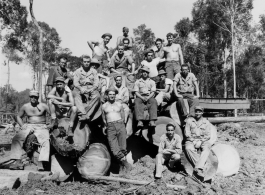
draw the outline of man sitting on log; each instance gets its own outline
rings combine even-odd
[[[187,153],[188,158],[190,159],[192,163],[195,167],[195,171],[199,176],[204,177],[204,166],[207,160],[210,153],[211,145],[208,141],[210,140],[211,136],[211,124],[207,119],[203,118],[203,108],[200,106],[196,106],[195,109],[195,117],[189,117],[187,120],[184,132],[187,139],[186,143],[185,144],[185,149]],[[201,154],[198,154],[197,152],[198,148],[202,150]]]
[[[155,99],[156,99],[157,103],[157,104],[159,107],[162,103],[164,101],[168,102],[169,101],[171,97],[171,93],[173,88],[173,81],[170,79],[165,77],[167,73],[163,70],[161,70],[158,72],[158,76],[160,76],[160,80],[158,84],[159,89],[158,87],[156,90],[158,94]]]
[[[100,99],[100,95],[98,91],[99,83],[99,79],[96,70],[90,67],[90,63],[91,61],[90,56],[83,56],[83,63],[82,67],[81,67],[75,71],[74,76],[74,84],[75,88],[74,90],[75,94],[75,98],[74,96],[76,106],[78,109],[79,120],[81,121],[88,120],[92,120],[94,116],[100,115],[101,114]]]
[[[24,168],[24,166],[21,160],[22,155],[24,152],[22,148],[24,142],[29,134],[34,133],[41,147],[38,162],[39,160],[38,166],[38,170],[43,170],[42,161],[49,161],[50,148],[49,137],[49,131],[46,125],[46,113],[49,113],[49,109],[47,105],[38,101],[39,95],[38,91],[30,91],[30,103],[24,104],[21,108],[17,116],[17,121],[21,128],[21,130],[13,137],[12,142],[10,155],[10,159],[14,159],[17,161],[9,167],[12,170],[20,170]],[[22,118],[25,114],[28,118],[27,119],[28,123],[26,124],[23,123]]]
[[[134,86],[135,96],[136,94],[135,105],[135,113],[136,119],[138,122],[137,127],[143,127],[143,120],[145,120],[144,115],[144,111],[146,107],[147,107],[149,115],[149,121],[150,119],[149,125],[153,127],[155,126],[155,122],[157,119],[157,103],[154,97],[154,95],[156,90],[156,86],[154,81],[149,78],[150,69],[145,66],[141,68],[141,72],[142,74],[141,78],[136,81]]]
[[[56,118],[61,118],[66,117],[70,114],[70,119],[68,131],[68,136],[73,136],[73,126],[77,113],[77,109],[75,105],[74,107],[74,99],[71,91],[66,91],[65,88],[65,79],[62,77],[57,77],[56,80],[56,87],[55,87],[49,92],[48,97],[48,103],[51,114],[52,121],[50,127],[51,129],[54,126]]]
[[[108,97],[108,101],[102,106],[103,114],[103,120],[105,124],[106,128],[103,129],[103,131],[104,135],[106,130],[107,132],[107,136],[111,151],[116,158],[120,162],[122,167],[122,171],[126,172],[131,170],[132,169],[131,165],[127,162],[126,157],[127,153],[126,144],[126,131],[124,117],[124,112],[122,104],[119,102],[115,101],[116,95],[118,94],[118,90],[116,88],[112,87],[106,90],[106,92]]]
[[[178,134],[174,133],[175,127],[176,126],[172,123],[170,123],[166,125],[166,130],[167,132],[160,137],[160,143],[158,153],[156,157],[156,172],[155,176],[158,180],[159,179],[162,177],[163,167],[163,163],[164,165],[165,161],[168,161],[169,165],[170,168],[174,168],[175,163],[179,160],[180,160],[180,155],[182,152],[182,143],[181,145],[182,140],[180,136]]]
[[[181,72],[176,74],[174,80],[173,88],[174,90],[174,94],[177,98],[177,102],[178,106],[181,110],[180,110],[183,117],[186,118],[188,117],[188,113],[184,102],[184,98],[188,100],[189,108],[189,116],[193,116],[194,118],[195,113],[194,108],[199,105],[199,87],[197,81],[197,79],[194,74],[189,72],[189,67],[186,63],[181,66]],[[194,96],[194,85],[196,88],[196,96]]]
[[[122,76],[120,75],[116,76],[115,79],[116,85],[114,87],[117,89],[118,93],[116,96],[116,101],[121,103],[123,107],[125,116],[125,125],[127,122],[130,111],[129,106],[128,108],[129,98],[129,92],[128,88],[123,85],[122,84]]]

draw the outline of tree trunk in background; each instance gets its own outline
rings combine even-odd
[[[34,24],[35,24],[39,31],[40,36],[39,37],[39,66],[38,73],[39,71],[38,78],[38,86],[39,96],[39,100],[41,103],[42,97],[42,71],[43,55],[43,32],[36,19],[35,18],[33,11],[33,0],[29,0],[30,4],[30,13]]]

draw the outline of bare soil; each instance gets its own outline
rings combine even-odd
[[[196,182],[189,177],[183,175],[185,174],[181,169],[177,170],[170,170],[166,169],[163,173],[163,181],[151,186],[150,184],[142,187],[116,182],[94,182],[90,181],[80,182],[68,182],[60,183],[48,181],[44,182],[40,181],[38,177],[29,178],[29,181],[25,184],[21,185],[18,189],[11,190],[7,188],[0,190],[0,194],[10,195],[37,194],[80,195],[87,194],[91,195],[96,194],[138,194],[144,195],[155,194],[184,194],[195,195],[234,194],[250,195],[248,194],[260,195],[265,194],[265,171],[264,167],[265,163],[265,130],[265,124],[247,123],[229,123],[218,125],[218,142],[235,146],[240,154],[241,162],[240,170],[238,174],[230,177],[224,177],[221,175],[216,175],[211,184],[207,183],[203,184]],[[133,165],[133,169],[130,173],[123,177],[130,179],[142,180],[152,182],[154,178],[155,160],[146,155]],[[168,189],[164,183],[187,186],[186,190],[174,189]]]

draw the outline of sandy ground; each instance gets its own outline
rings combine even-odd
[[[53,194],[72,195],[95,194],[147,194],[171,194],[207,195],[218,194],[241,194],[250,195],[248,194],[260,195],[265,194],[265,169],[263,168],[265,164],[265,130],[265,124],[247,123],[232,123],[228,124],[223,124],[218,126],[218,142],[232,145],[236,147],[240,155],[241,161],[241,166],[238,174],[230,177],[224,177],[220,175],[216,175],[212,183],[203,185],[194,181],[188,177],[183,176],[182,172],[180,173],[176,170],[170,171],[166,169],[163,173],[163,182],[158,183],[154,186],[148,185],[142,187],[116,182],[100,182],[96,183],[92,182],[70,182],[60,183],[48,181],[42,182],[33,178],[29,178],[29,181],[15,190],[4,189],[0,190],[0,194],[16,194],[20,195],[27,194]],[[133,166],[133,170],[128,175],[124,176],[129,179],[132,179],[148,181],[153,181],[154,179],[155,160],[147,155],[140,158]],[[188,186],[185,190],[169,189],[165,186],[165,183]]]

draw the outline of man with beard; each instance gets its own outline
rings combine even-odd
[[[48,87],[48,92],[52,90],[52,88],[56,86],[56,82],[55,81],[57,77],[63,77],[65,79],[70,78],[70,74],[68,72],[66,68],[67,62],[67,58],[64,56],[60,56],[59,59],[59,66],[56,66],[50,69],[49,74],[49,76],[46,84]]]
[[[90,66],[91,59],[90,56],[83,56],[83,63],[82,67],[81,67],[75,71],[74,76],[74,84],[75,88],[74,90],[75,96],[74,96],[76,107],[78,108],[78,112],[79,120],[81,121],[88,120],[92,120],[96,119],[93,117],[99,116],[101,113],[100,95],[98,91],[99,83],[99,79],[97,73],[97,71]]]
[[[129,28],[125,27],[123,27],[123,36],[119,36],[117,39],[117,48],[119,44],[123,43],[123,39],[127,38],[128,40],[129,38],[129,43],[128,47],[131,48],[132,48],[133,43],[134,45],[134,40],[131,36],[130,38],[128,34],[129,32]]]
[[[62,77],[57,77],[56,80],[56,87],[53,88],[49,93],[47,97],[48,99],[48,104],[50,109],[52,121],[50,127],[52,128],[54,125],[56,117],[57,118],[68,117],[66,116],[70,115],[70,119],[68,132],[68,136],[73,136],[73,126],[77,113],[77,109],[75,105],[74,107],[74,99],[71,91],[66,91],[65,88],[65,84],[64,80],[66,80]]]
[[[157,48],[157,50],[155,52],[155,58],[159,58],[161,59],[165,58],[165,51],[163,49],[163,40],[159,38],[157,38],[155,44]],[[157,67],[158,71],[164,69],[165,69],[165,62],[163,61],[164,62],[160,62]]]
[[[199,105],[199,87],[197,81],[197,79],[194,74],[189,72],[189,67],[186,63],[181,66],[181,72],[177,74],[176,75],[173,81],[174,81],[173,87],[174,93],[177,99],[177,103],[183,117],[186,118],[188,117],[188,113],[184,102],[184,98],[188,100],[189,108],[189,116],[193,116],[194,118],[195,112],[194,108]],[[196,89],[196,96],[194,96],[194,85]]]
[[[136,81],[134,86],[135,96],[136,94],[135,105],[135,113],[136,119],[138,122],[137,127],[143,127],[144,114],[144,110],[147,105],[147,107],[149,115],[149,126],[153,127],[155,126],[155,122],[157,119],[157,103],[155,99],[154,100],[154,95],[156,90],[156,86],[154,81],[149,78],[150,69],[145,66],[141,68],[141,74],[142,72],[141,78]]]
[[[195,171],[199,176],[204,177],[204,166],[207,160],[210,153],[211,145],[208,141],[210,140],[211,136],[211,124],[207,119],[203,118],[203,108],[200,106],[196,106],[195,109],[195,117],[189,117],[187,120],[184,132],[187,139],[186,143],[185,144],[185,149],[187,153],[188,158],[190,159],[192,163],[195,167]],[[202,150],[201,154],[198,154],[197,152],[198,148]]]
[[[166,125],[166,133],[164,134],[160,137],[160,141],[158,153],[156,157],[156,171],[155,176],[158,180],[159,179],[162,177],[163,165],[165,162],[167,160],[170,168],[174,168],[175,163],[179,160],[180,160],[180,155],[182,152],[182,143],[181,145],[182,140],[180,136],[178,134],[174,133],[175,127],[176,126],[172,123],[170,123]]]
[[[126,173],[132,169],[131,165],[127,162],[126,155],[127,155],[126,142],[126,131],[124,117],[124,112],[122,104],[119,102],[115,101],[118,91],[113,86],[106,91],[108,97],[108,101],[102,106],[103,114],[103,120],[105,124],[106,128],[103,129],[103,131],[104,135],[106,130],[107,132],[107,136],[110,148],[112,152],[116,159],[120,162],[122,167],[122,172],[123,170],[125,174]]]
[[[38,162],[38,170],[43,171],[43,167],[42,162],[48,162],[49,160],[50,149],[49,136],[49,131],[46,125],[46,113],[49,113],[49,109],[47,105],[43,103],[38,102],[39,95],[38,91],[30,91],[29,95],[30,97],[30,103],[24,104],[21,108],[17,116],[17,121],[21,128],[21,130],[13,137],[12,142],[10,155],[10,159],[16,160],[15,163],[10,166],[10,169],[15,170],[23,169],[24,166],[21,160],[22,155],[24,152],[22,148],[24,142],[29,134],[34,133],[38,141],[41,146]],[[23,123],[22,119],[25,114],[27,117],[27,123]]]
[[[98,60],[100,63],[100,65],[98,69],[97,70],[98,73],[102,73],[102,69],[105,68],[101,66],[103,66],[103,61],[105,56],[106,56],[108,61],[110,61],[109,51],[109,47],[108,49],[107,45],[109,42],[111,38],[112,40],[112,35],[110,33],[106,33],[102,35],[102,37],[103,41],[100,43],[97,41],[87,41],[87,42],[89,46],[92,51],[92,56],[93,60],[94,58]]]
[[[173,43],[173,35],[172,33],[168,33],[167,36],[168,43],[167,44],[164,48],[163,46],[163,51],[165,52],[166,58],[165,69],[167,73],[167,78],[173,79],[176,74],[180,72],[181,66],[184,62],[182,53],[181,46],[178,44]]]
[[[156,91],[158,94],[155,99],[156,99],[158,107],[159,106],[161,105],[163,101],[167,102],[171,99],[171,95],[173,88],[173,81],[170,79],[165,77],[167,73],[163,70],[161,70],[158,72],[158,76],[160,76],[160,80],[158,84],[158,89],[157,87]]]

